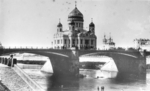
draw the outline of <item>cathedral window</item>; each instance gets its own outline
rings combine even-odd
[[[83,27],[83,23],[81,23],[81,27]]]
[[[72,39],[72,44],[75,44],[75,39]]]
[[[64,44],[66,44],[66,39],[64,39]]]
[[[85,42],[86,46],[87,45],[89,44],[89,40],[86,39]]]
[[[91,45],[93,45],[93,40],[91,40]]]
[[[80,42],[81,40],[81,45],[83,41],[81,38]]]
[[[57,44],[59,44],[59,40],[57,40]]]
[[[70,44],[70,40],[68,40],[68,44]]]
[[[76,26],[77,28],[77,23],[75,24]]]

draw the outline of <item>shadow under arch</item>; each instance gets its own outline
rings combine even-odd
[[[145,80],[146,78],[146,74],[145,63],[142,62],[145,61],[145,58],[141,56],[139,52],[125,52],[109,51],[85,51],[87,52],[81,51],[79,55],[80,56],[89,55],[93,55],[106,56],[111,57],[114,61],[116,65],[118,70],[118,74],[116,78],[118,80],[131,78],[131,79],[135,78],[133,79],[140,79]]]
[[[112,57],[106,56],[105,55],[96,55],[95,53],[94,55],[90,55],[90,54],[87,55],[87,54],[86,55],[83,55],[79,57],[79,60],[80,62],[91,63],[91,65],[93,65],[93,67],[95,67],[95,69],[101,69],[102,70],[103,67],[105,67],[105,65],[110,64],[110,63],[112,64],[111,67],[113,66],[113,68],[115,68],[115,69],[113,69],[112,68],[110,69],[110,66],[109,69],[103,69],[107,71],[118,71],[118,69],[117,69],[116,64],[114,63],[114,60],[112,59]],[[114,64],[112,64],[113,62]],[[89,65],[90,66],[90,64]],[[88,64],[87,65],[88,65]]]

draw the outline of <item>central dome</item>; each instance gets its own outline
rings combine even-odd
[[[77,8],[76,6],[75,9],[71,11],[69,15],[68,16],[68,21],[83,21],[81,22],[85,21],[83,19],[83,15]]]

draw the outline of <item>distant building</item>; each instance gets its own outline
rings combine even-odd
[[[111,36],[108,38],[107,39],[105,34],[103,40],[104,47],[103,45],[104,49],[111,49],[115,48],[115,43],[114,43],[112,38],[111,37]]]
[[[72,48],[85,49],[96,49],[96,44],[97,44],[96,42],[97,38],[95,34],[95,24],[94,24],[92,19],[91,22],[89,25],[89,29],[88,31],[83,28],[84,23],[83,14],[79,11],[77,7],[75,5],[75,7],[70,13],[68,16],[68,22],[69,30],[63,30],[63,26],[59,20],[59,22],[57,26],[57,33],[54,34],[54,39],[52,43],[54,49],[68,49]]]
[[[134,39],[135,48],[137,49],[140,48],[145,49],[146,47],[150,47],[150,39]]]
[[[0,42],[0,48],[3,48],[2,44]]]

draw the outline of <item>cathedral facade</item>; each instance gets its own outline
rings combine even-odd
[[[75,5],[75,8],[69,13],[68,18],[68,25],[69,29],[67,30],[63,30],[63,26],[59,20],[59,22],[57,26],[57,33],[54,34],[54,39],[52,43],[54,49],[69,49],[73,48],[80,49],[91,49],[95,50],[96,48],[96,44],[97,44],[96,42],[97,38],[95,34],[95,25],[92,20],[91,23],[89,25],[89,30],[86,30],[83,28],[84,24],[84,19],[83,14],[79,11],[77,7]]]

